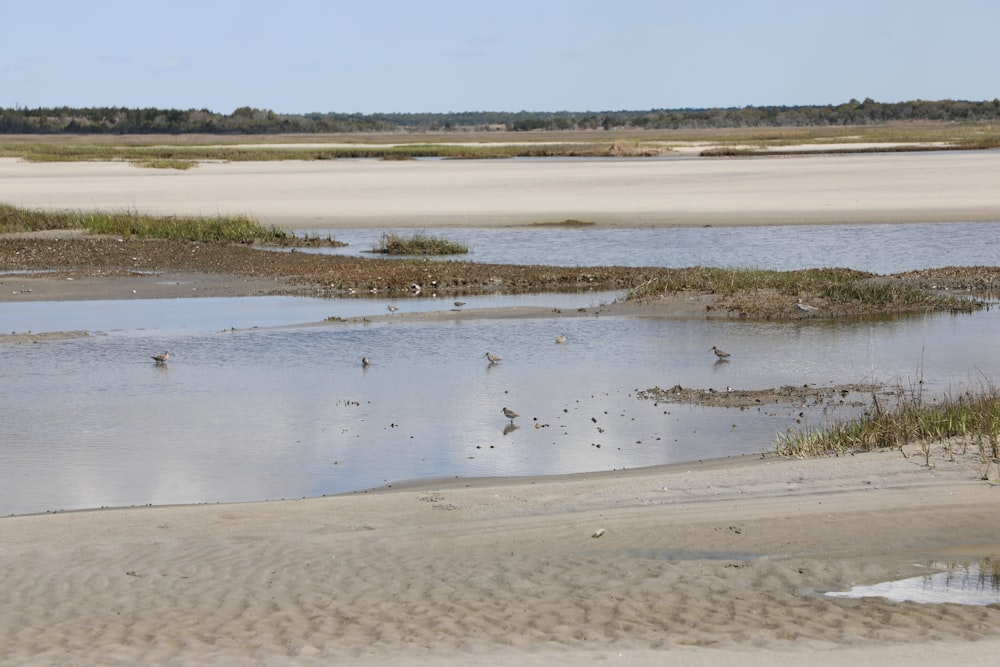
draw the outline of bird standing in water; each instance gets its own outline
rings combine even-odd
[[[366,356],[363,356],[361,362],[363,367],[367,368],[371,363],[370,359]]]
[[[561,334],[557,336],[556,335],[555,342],[558,344],[562,344],[566,343],[567,339],[566,335],[562,334]]]
[[[167,350],[161,354],[155,355],[151,357],[154,361],[156,365],[164,365],[169,358],[170,354]]]
[[[484,355],[485,359],[486,357],[491,365],[499,362],[503,359],[502,358],[492,353],[487,351]]]
[[[515,412],[507,407],[503,407],[502,411],[505,417],[507,417],[513,424],[513,420],[520,416]]]
[[[396,313],[399,309],[395,306],[391,304],[387,306],[387,310],[391,313]]]
[[[730,354],[714,346],[709,350],[714,352],[717,357],[721,360],[727,358],[731,355]]]

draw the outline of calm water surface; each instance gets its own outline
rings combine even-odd
[[[657,266],[675,268],[695,266],[748,267],[782,270],[823,267],[843,267],[883,274],[953,265],[958,266],[995,265],[1000,261],[1000,223],[972,223],[731,227],[621,229],[607,228],[552,228],[452,229],[426,232],[467,246],[471,252],[457,259],[488,263],[541,264],[563,266]],[[405,238],[414,235],[414,230],[359,229],[316,232],[307,232],[349,243],[345,248],[316,250],[325,253],[369,257],[384,232],[397,233]]]
[[[784,385],[880,382],[923,387],[934,394],[980,387],[1000,378],[1000,317],[996,308],[972,315],[937,315],[875,321],[761,323],[596,316],[406,323],[394,318],[369,324],[318,323],[329,317],[385,314],[388,301],[285,298],[195,299],[0,304],[0,331],[88,330],[90,337],[36,344],[0,344],[0,514],[143,504],[238,501],[314,496],[374,487],[402,480],[457,476],[550,474],[637,467],[772,450],[776,432],[827,425],[830,419],[855,416],[859,405],[767,405],[748,410],[661,404],[637,398],[637,391],[654,387],[765,388]],[[765,228],[772,241],[753,255],[735,252],[727,239],[732,229],[668,230],[699,238],[681,244],[644,242],[635,235],[590,241],[587,230],[510,231],[506,261],[521,260],[522,247],[549,244],[581,258],[579,264],[666,264],[667,260],[619,261],[628,256],[698,247],[701,254],[676,264],[767,264],[749,256],[805,265],[852,265],[841,261],[816,261],[802,257],[803,240],[789,228]],[[996,225],[949,225],[950,237],[921,224],[921,241],[905,235],[880,246],[871,239],[901,226],[852,227],[854,268],[885,272],[944,264],[997,264]],[[470,307],[537,306],[574,311],[614,300],[615,293],[469,297]],[[452,299],[420,298],[396,302],[405,310],[449,310]],[[733,353],[730,361],[718,363],[708,348],[714,344]],[[157,368],[148,356],[170,349],[170,364]],[[514,429],[500,411],[505,405],[521,414]],[[492,366],[482,356],[488,350],[504,357]],[[492,253],[504,240],[485,233]],[[570,339],[564,346],[552,342],[562,332]],[[363,354],[374,360],[368,369],[360,367]],[[723,262],[728,251],[741,261]]]

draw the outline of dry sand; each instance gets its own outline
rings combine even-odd
[[[785,156],[732,159],[702,158],[538,161],[488,160],[385,161],[365,160],[204,164],[188,171],[142,169],[123,163],[27,163],[11,158],[0,159],[0,202],[30,207],[79,210],[136,210],[147,213],[196,215],[251,214],[263,222],[296,228],[484,226],[560,222],[568,219],[622,226],[838,223],[852,222],[995,221],[1000,219],[1000,156],[999,151],[947,152]]]
[[[932,563],[971,563],[1000,558],[999,488],[983,480],[975,456],[952,462],[938,452],[930,469],[914,451],[806,461],[747,458],[651,469],[542,479],[449,481],[367,494],[284,502],[96,511],[0,519],[0,665],[325,665],[329,664],[514,665],[769,665],[996,664],[1000,653],[1000,607],[824,598],[822,592],[922,574]],[[163,213],[250,213],[262,220],[295,226],[434,226],[550,222],[573,218],[613,224],[710,224],[1000,219],[1000,152],[714,160],[567,162],[545,168],[530,162],[356,162],[205,165],[187,173],[143,170],[120,164],[29,164],[0,159],[0,201],[32,207],[136,209]]]

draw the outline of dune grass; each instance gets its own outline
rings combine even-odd
[[[431,236],[424,233],[417,233],[407,237],[392,233],[383,233],[377,245],[373,247],[372,252],[393,255],[444,255],[465,254],[469,251],[467,247],[444,238]]]
[[[930,443],[942,443],[951,458],[959,446],[965,455],[970,445],[976,447],[987,474],[991,464],[1000,464],[1000,393],[992,386],[977,392],[970,391],[934,402],[924,402],[919,391],[900,395],[895,406],[884,407],[873,393],[871,408],[856,420],[834,423],[826,428],[797,433],[778,434],[776,449],[780,455],[797,457],[846,454],[899,448],[907,444],[918,444],[929,466]]]
[[[282,229],[264,226],[248,216],[188,217],[143,215],[133,211],[107,212],[56,212],[31,210],[0,203],[0,233],[80,229],[92,234],[205,242],[251,244],[297,245],[299,241],[294,235]],[[316,239],[307,239],[311,244],[315,244]]]

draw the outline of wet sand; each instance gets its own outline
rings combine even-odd
[[[984,468],[973,451],[952,461],[938,448],[929,468],[914,446],[907,451],[802,461],[750,457],[652,469],[536,479],[448,480],[364,494],[296,501],[95,511],[0,519],[4,600],[0,604],[0,665],[78,664],[263,665],[377,664],[468,665],[689,664],[694,665],[993,664],[1000,650],[1000,608],[827,598],[823,592],[923,574],[935,563],[971,563],[1000,558],[997,485],[980,480]],[[489,225],[582,219],[609,224],[729,224],[1000,219],[1000,152],[648,162],[610,162],[581,166],[571,160],[547,173],[531,163],[361,162],[204,165],[190,172],[156,172],[115,164],[30,165],[0,159],[0,201],[26,206],[62,208],[130,208],[159,213],[245,213],[295,227]]]
[[[284,502],[107,510],[2,519],[5,597],[0,604],[0,664],[326,665],[333,664],[497,665],[662,664],[718,665],[963,664],[993,664],[1000,646],[1000,607],[826,598],[825,592],[935,572],[934,563],[973,564],[1000,554],[1000,531],[995,520],[1000,488],[977,479],[981,468],[972,454],[953,462],[936,450],[928,468],[914,446],[905,457],[897,452],[818,460],[768,460],[752,457],[641,470],[534,479],[450,480],[363,494]]]

